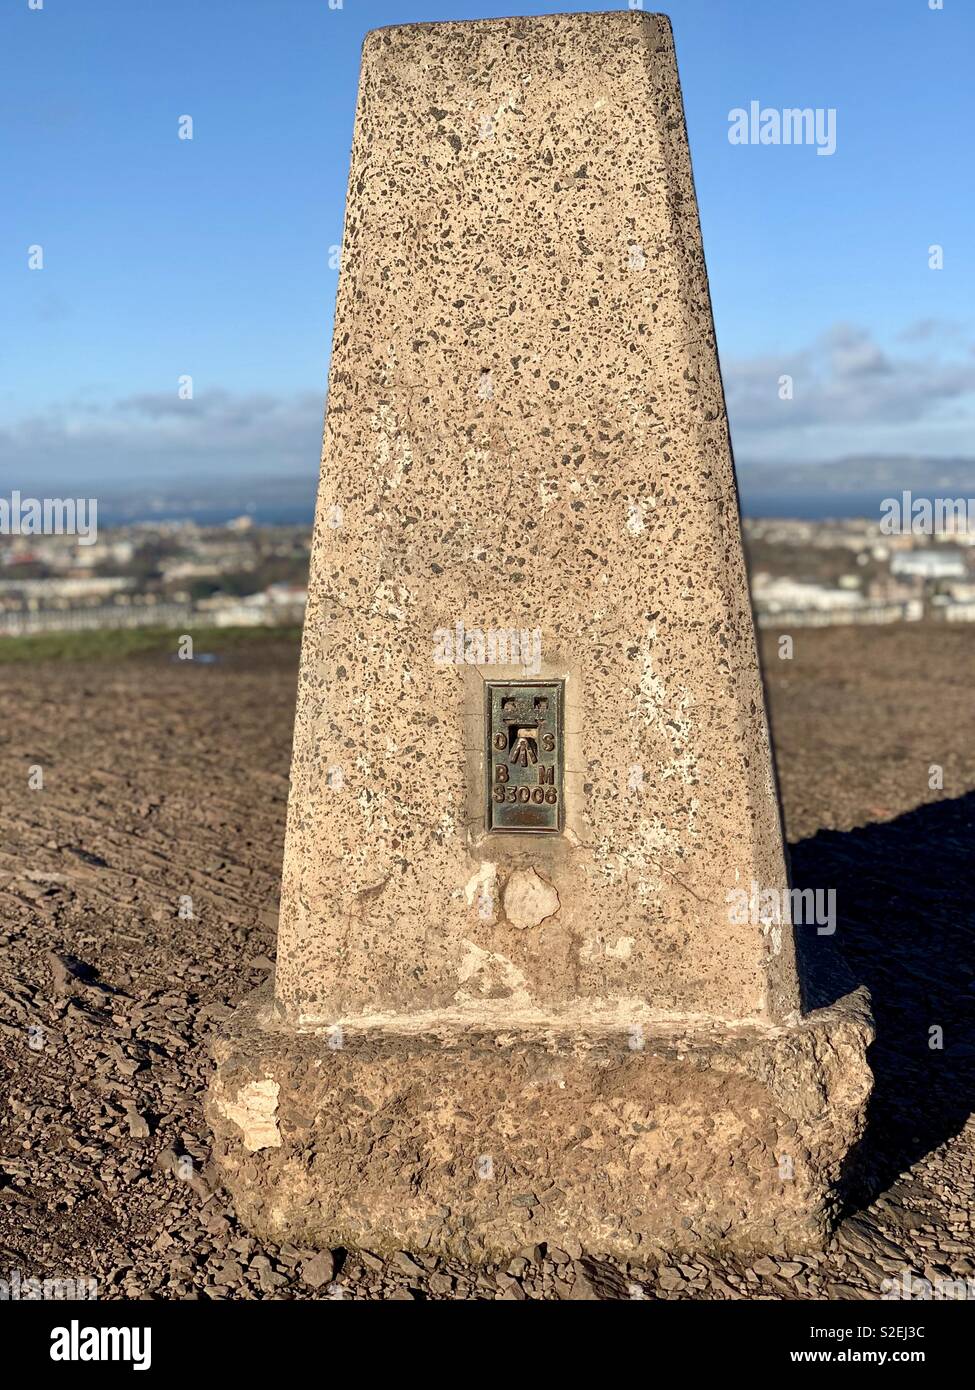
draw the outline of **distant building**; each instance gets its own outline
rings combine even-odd
[[[757,625],[764,629],[786,630],[795,627],[822,627],[842,625],[872,625],[919,621],[924,617],[924,603],[916,599],[903,603],[885,603],[863,602],[855,606],[829,609],[803,608],[771,612],[758,610],[756,614]],[[959,608],[964,605],[952,605]]]
[[[766,574],[758,574],[753,578],[752,594],[757,610],[772,613],[789,610],[814,609],[824,611],[861,606],[864,601],[860,591],[848,588],[840,588],[784,577],[772,577]]]
[[[934,616],[938,617],[945,621],[952,622],[975,622],[975,601],[953,601],[939,607],[934,612]]]
[[[308,591],[305,587],[280,583],[270,585],[266,590],[242,598],[218,593],[197,603],[197,612],[205,613],[215,626],[249,626],[302,624]]]
[[[118,604],[110,606],[52,610],[9,612],[0,613],[0,636],[22,636],[53,632],[127,629],[147,627],[185,628],[192,621],[192,611],[188,606],[171,604],[124,606]]]
[[[965,577],[968,571],[964,558],[959,552],[943,549],[924,548],[896,554],[892,558],[890,568],[892,574],[910,576],[930,581]]]
[[[85,599],[103,597],[133,589],[135,583],[131,578],[120,576],[84,576],[64,578],[28,578],[0,580],[0,594],[16,593],[25,597],[43,601],[65,599]]]

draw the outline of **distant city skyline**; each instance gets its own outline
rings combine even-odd
[[[48,0],[39,11],[13,0],[0,15],[0,48],[6,55],[4,184],[13,194],[0,213],[0,285],[7,329],[0,344],[0,486],[36,487],[46,481],[137,486],[180,480],[275,480],[316,476],[359,55],[366,30],[388,23],[623,6],[421,0],[410,6],[379,0],[217,0],[134,7],[123,0],[95,0],[84,7]],[[975,453],[975,362],[969,137],[974,105],[968,68],[975,37],[975,12],[954,0],[932,11],[925,0],[828,0],[800,9],[771,0],[673,0],[659,6],[673,18],[734,446],[744,478],[751,465],[806,465],[857,455],[964,457]],[[819,144],[761,144],[760,128],[786,139],[782,112],[819,112]]]

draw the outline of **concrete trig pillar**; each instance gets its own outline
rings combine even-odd
[[[869,1084],[863,999],[801,1018],[779,812],[740,536],[736,491],[673,43],[665,17],[623,12],[400,26],[369,33],[363,52],[295,733],[274,996],[241,1010],[221,1043],[209,1107],[224,1175],[245,1221],[276,1239],[382,1248],[429,1247],[481,1257],[572,1234],[595,1253],[728,1242],[744,1248],[801,1249],[821,1242],[844,1156],[859,1132]]]

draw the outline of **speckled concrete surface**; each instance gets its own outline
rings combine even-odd
[[[628,12],[389,28],[370,33],[364,48],[299,699],[281,917],[279,1000],[293,1020],[324,1022],[355,1013],[440,1008],[505,996],[546,1009],[577,997],[651,999],[654,1008],[757,1018],[786,1013],[796,1005],[790,939],[729,923],[725,894],[738,884],[782,885],[785,875],[703,255],[669,23],[661,17]],[[464,667],[434,663],[435,634],[460,622],[469,630],[541,629],[541,678],[567,676],[575,704],[571,827],[559,844],[483,835],[483,805],[470,806],[465,776],[480,782],[481,702],[465,726]],[[483,868],[499,895],[510,872],[530,864],[556,887],[562,908],[535,931],[517,930],[465,890]],[[479,665],[474,679],[499,678],[505,669]]]
[[[728,892],[786,886],[778,804],[740,540],[736,492],[672,36],[665,17],[625,12],[397,27],[371,32],[364,45],[297,711],[280,914],[275,1033],[262,1076],[237,1086],[247,1039],[230,1043],[214,1093],[214,1127],[262,1128],[282,1095],[299,1107],[288,1038],[318,1030],[319,1047],[360,1026],[401,1073],[391,1108],[435,1106],[436,1076],[426,1045],[404,1051],[395,1038],[443,1027],[544,1030],[555,1019],[577,1034],[693,1026],[798,1027],[799,995],[790,925],[733,920]],[[525,666],[471,661],[476,644],[445,658],[444,634],[531,633],[532,679],[565,682],[564,825],[558,835],[497,834],[486,827],[484,681],[524,679]],[[290,1118],[292,1167],[235,1161],[232,1139],[222,1148],[229,1185],[272,1184],[275,1211],[297,1213],[307,1196],[301,1146],[328,1146],[321,1112]],[[587,1207],[597,1232],[607,1162],[650,1190],[670,1162],[663,1144],[652,1175],[625,1128],[590,1147],[572,1210]],[[422,1210],[442,1208],[439,1228],[407,1224],[389,1239],[453,1249],[472,1216],[444,1202],[409,1126],[402,1175]],[[328,1209],[314,1239],[352,1239],[357,1222],[378,1242],[390,1172],[362,1153],[361,1192]],[[846,1139],[857,1134],[866,1096],[865,1029],[850,1048]],[[538,1161],[555,1184],[570,1143],[555,1110],[543,1108]],[[684,1073],[686,1117],[706,1113],[714,1059]],[[641,1114],[656,1086],[661,1104],[682,1088],[646,1059],[634,1104]],[[831,1159],[803,1189],[820,1209],[838,1165]],[[478,1091],[473,1051],[466,1087],[450,1085],[450,1115]],[[749,1104],[776,1109],[769,1067]],[[455,1125],[449,1114],[421,1152],[444,1148]],[[792,1239],[767,1208],[765,1238]],[[814,1067],[794,1083],[832,1093]],[[498,1110],[494,1078],[483,1072],[485,1104]],[[728,1223],[749,1226],[740,1199]]]

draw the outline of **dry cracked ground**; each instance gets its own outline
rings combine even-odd
[[[242,1230],[213,1178],[200,1102],[210,1068],[209,1039],[235,1003],[271,971],[296,677],[297,647],[272,639],[208,665],[146,655],[117,663],[0,664],[0,1276],[96,1278],[101,1298],[686,1299],[871,1299],[906,1268],[930,1280],[975,1278],[975,1061],[972,842],[975,775],[975,633],[917,625],[798,633],[793,660],[779,660],[774,633],[766,635],[764,657],[796,885],[837,888],[839,944],[855,974],[872,990],[879,1035],[870,1057],[877,1080],[857,1187],[828,1253],[789,1260],[774,1251],[751,1265],[701,1254],[645,1268],[591,1261],[579,1247],[527,1249],[505,1267],[481,1269],[404,1253],[391,1259],[263,1245]],[[932,1028],[943,1029],[943,1048],[932,1047]]]

